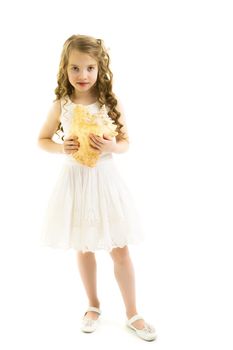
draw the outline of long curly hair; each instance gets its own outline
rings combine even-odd
[[[110,58],[104,45],[103,40],[94,38],[94,37],[83,35],[73,35],[65,41],[61,55],[58,74],[57,75],[57,86],[55,90],[56,99],[54,101],[60,100],[62,97],[66,100],[65,104],[69,101],[65,98],[73,95],[74,88],[69,81],[67,71],[69,56],[72,50],[76,50],[89,55],[97,61],[98,67],[98,75],[95,87],[95,91],[97,96],[97,100],[101,106],[105,104],[109,108],[108,115],[110,116],[117,126],[116,130],[118,133],[117,138],[127,140],[125,133],[120,129],[124,126],[119,121],[120,113],[117,109],[117,100],[112,90],[112,83],[113,75],[109,67],[110,62]],[[56,131],[57,135],[63,134],[62,139],[64,141],[64,132],[61,122]]]

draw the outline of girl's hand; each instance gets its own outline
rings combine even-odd
[[[105,134],[104,133],[103,138],[97,135],[95,135],[91,133],[90,135],[89,133],[90,142],[90,146],[100,151],[101,152],[114,152],[115,143],[114,139]]]
[[[71,154],[77,152],[80,146],[80,144],[77,136],[69,136],[64,140],[63,147],[63,152],[67,154]]]

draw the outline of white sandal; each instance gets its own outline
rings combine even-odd
[[[97,327],[99,322],[99,318],[95,320],[91,319],[86,316],[87,312],[92,311],[92,312],[96,312],[99,316],[101,313],[101,312],[99,308],[94,307],[90,306],[86,311],[82,319],[81,329],[83,332],[90,333],[95,331]]]
[[[142,329],[138,329],[136,328],[131,324],[138,320],[143,320],[143,318],[139,315],[135,314],[137,315],[135,315],[127,321],[127,326],[131,329],[135,331],[138,336],[142,339],[147,341],[151,341],[156,339],[156,332],[153,326],[152,326],[145,322],[145,327]]]

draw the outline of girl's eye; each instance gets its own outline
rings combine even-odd
[[[74,67],[71,68],[72,70],[78,72],[79,70],[79,68],[74,66]],[[91,71],[95,69],[95,67],[91,66],[89,68],[88,66],[88,71]]]

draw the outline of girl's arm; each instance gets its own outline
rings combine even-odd
[[[121,153],[126,152],[129,148],[129,139],[127,127],[125,117],[124,111],[122,105],[118,99],[117,108],[116,106],[117,110],[121,113],[119,120],[118,118],[119,122],[124,126],[121,129],[127,139],[128,140],[125,140],[121,138],[117,135],[116,138],[116,143],[114,146],[114,153]]]
[[[63,144],[60,144],[53,141],[52,138],[55,133],[60,122],[59,117],[60,119],[61,109],[60,102],[59,100],[54,102],[50,110],[49,110],[47,118],[45,122],[40,131],[38,138],[38,146],[43,149],[49,152],[56,153],[64,153],[64,151]]]

